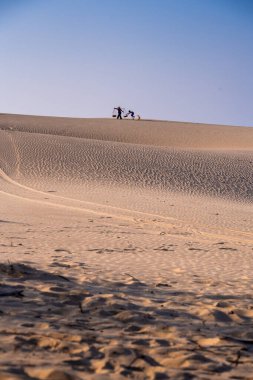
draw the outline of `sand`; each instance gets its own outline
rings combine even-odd
[[[253,128],[157,121],[141,121],[105,119],[74,119],[0,114],[0,334],[1,338],[0,379],[45,379],[49,380],[82,379],[252,379],[253,367],[253,217]]]

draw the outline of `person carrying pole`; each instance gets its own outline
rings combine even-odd
[[[123,109],[119,106],[117,107],[115,107],[114,110],[118,110],[116,111],[118,112],[117,119],[122,119],[122,113],[124,112]]]

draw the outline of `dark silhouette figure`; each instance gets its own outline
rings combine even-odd
[[[120,106],[113,108],[118,111],[117,119],[122,119],[122,113],[124,112],[121,108]]]
[[[123,117],[128,117],[130,115],[132,118],[133,120],[135,118],[134,111],[128,110],[127,114]]]

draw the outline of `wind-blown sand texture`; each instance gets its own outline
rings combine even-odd
[[[1,339],[0,380],[33,379],[49,380],[108,379],[252,379],[253,367],[253,217],[253,128],[233,127],[172,122],[40,117],[0,114],[0,333]]]

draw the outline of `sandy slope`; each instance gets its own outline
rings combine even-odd
[[[249,128],[201,125],[172,122],[53,118],[1,114],[0,119],[0,251],[1,255],[0,276],[0,328],[1,340],[0,379],[95,379],[122,378],[146,379],[225,378],[250,379],[252,370],[253,266],[252,202],[253,198],[252,172],[253,166],[253,129]]]

